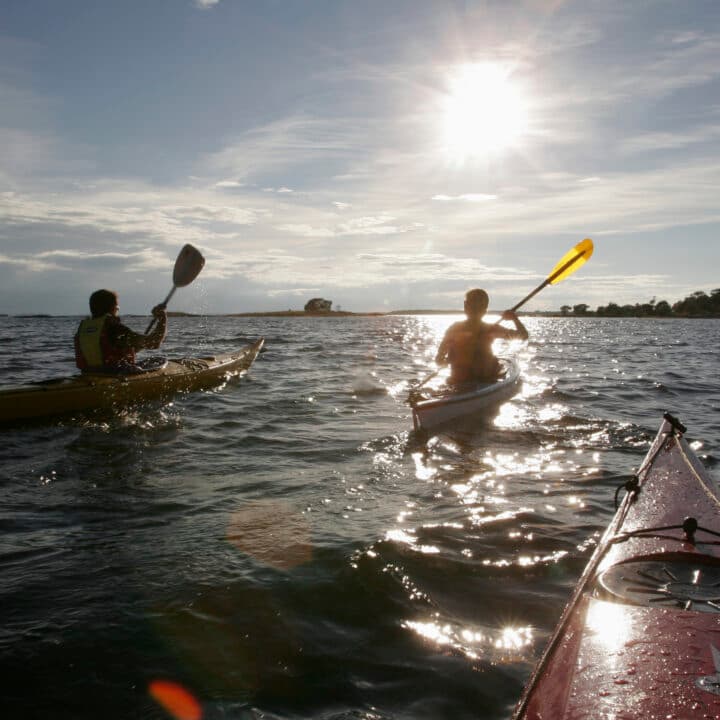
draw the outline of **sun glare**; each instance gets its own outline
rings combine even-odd
[[[515,144],[527,127],[527,110],[525,100],[509,78],[509,71],[501,65],[487,63],[460,66],[450,81],[449,92],[444,101],[444,144],[448,155],[456,159],[486,156],[503,150]]]

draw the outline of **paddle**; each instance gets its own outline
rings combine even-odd
[[[517,310],[549,284],[556,284],[567,278],[578,269],[589,259],[593,252],[594,247],[591,239],[587,238],[576,245],[562,257],[545,280],[523,299],[511,308],[512,312]]]
[[[408,401],[412,400],[413,396],[419,389],[433,378],[439,373],[442,368],[438,368],[438,369],[430,374],[426,377],[419,383],[410,388],[408,395]]]
[[[184,287],[193,282],[203,268],[205,261],[201,253],[192,245],[186,244],[181,250],[176,260],[173,273],[173,287],[161,305],[166,306],[172,297],[178,287]],[[146,330],[145,334],[149,333],[157,319],[153,317]]]
[[[567,278],[586,262],[593,253],[594,247],[591,239],[587,238],[576,245],[563,256],[543,282],[524,298],[510,309],[514,312],[549,284],[556,284]],[[439,373],[442,368],[439,368],[409,390],[408,399],[424,385]],[[498,320],[496,324],[502,321]]]

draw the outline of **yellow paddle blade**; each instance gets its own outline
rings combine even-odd
[[[547,280],[550,284],[556,284],[568,277],[586,262],[591,256],[594,250],[593,241],[587,237],[566,253],[553,269]]]

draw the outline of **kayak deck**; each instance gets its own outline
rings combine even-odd
[[[638,474],[625,485],[628,492],[590,560],[544,654],[540,660],[516,710],[514,719],[628,718],[720,718],[720,497],[718,488],[684,438],[685,427],[667,414]]]
[[[245,371],[251,366],[264,344],[264,339],[260,339],[234,353],[207,357],[170,360],[159,368],[138,374],[118,375],[96,374],[85,374],[62,379],[40,382],[28,385],[0,389],[0,424],[51,417],[76,412],[115,409],[147,401],[170,398],[179,393],[210,389]]]
[[[456,386],[446,386],[437,390],[417,394],[412,401],[413,423],[415,431],[419,431],[435,429],[461,418],[488,411],[509,399],[518,392],[521,384],[520,369],[515,361],[508,359],[500,359],[503,374],[497,381],[490,383],[467,383]]]

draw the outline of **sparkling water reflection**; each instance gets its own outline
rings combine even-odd
[[[46,425],[4,428],[0,454],[0,567],[2,571],[0,663],[5,711],[10,717],[162,717],[165,712],[201,713],[202,718],[506,718],[613,508],[613,493],[642,459],[666,408],[680,416],[712,472],[720,448],[719,321],[528,319],[530,343],[498,344],[498,353],[516,355],[523,370],[523,389],[492,418],[472,418],[424,442],[414,435],[406,395],[412,384],[430,375],[437,342],[454,316],[373,318],[172,318],[167,346],[170,356],[228,351],[263,334],[267,347],[249,374],[225,387],[103,418],[64,419]],[[71,338],[76,318],[0,319],[0,366],[4,384],[60,376],[71,371]]]

